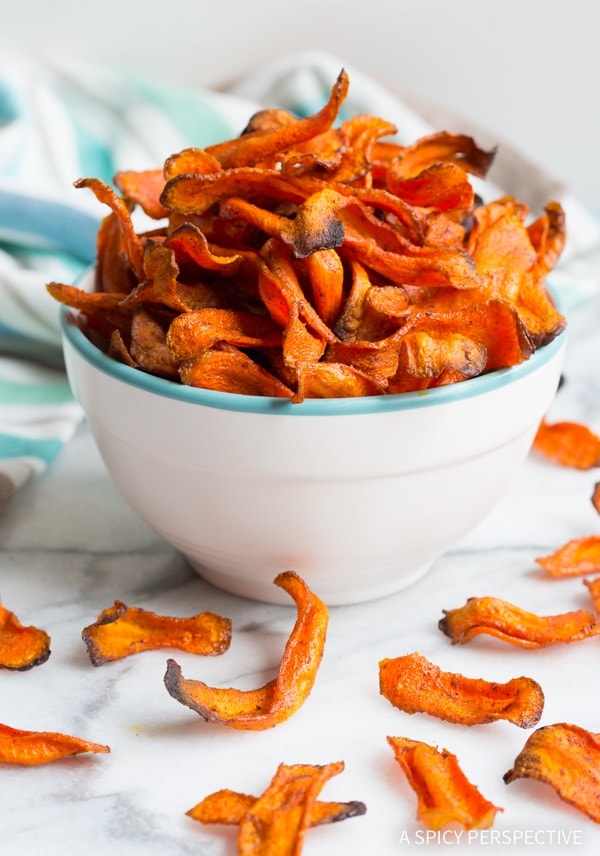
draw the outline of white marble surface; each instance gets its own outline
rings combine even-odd
[[[63,731],[110,745],[112,754],[74,758],[37,768],[1,767],[0,852],[5,856],[28,853],[133,856],[200,854],[223,856],[236,853],[234,828],[204,827],[184,814],[206,794],[223,787],[257,794],[265,788],[279,762],[323,763],[343,759],[346,771],[325,785],[323,799],[359,799],[367,803],[367,815],[309,831],[304,852],[313,856],[416,852],[445,853],[462,849],[469,853],[564,851],[568,839],[578,854],[597,852],[600,827],[558,799],[548,786],[522,781],[506,786],[502,780],[529,733],[507,722],[468,728],[420,715],[409,716],[393,708],[378,692],[378,660],[417,650],[445,669],[502,681],[524,673],[540,681],[547,699],[541,724],[567,720],[600,732],[600,706],[597,687],[600,647],[597,639],[533,652],[482,638],[455,648],[436,626],[444,608],[459,606],[471,595],[500,595],[538,613],[555,613],[589,604],[582,580],[552,581],[539,571],[533,559],[575,536],[599,532],[600,521],[589,500],[598,473],[564,470],[531,454],[505,499],[486,521],[409,590],[377,602],[331,609],[326,653],[312,695],[289,721],[267,732],[238,732],[208,723],[170,697],[162,684],[166,658],[174,655],[186,675],[224,686],[257,687],[272,677],[295,617],[295,608],[247,601],[210,587],[125,506],[108,479],[85,426],[46,475],[26,487],[0,518],[0,591],[4,605],[26,622],[44,627],[52,636],[52,655],[46,663],[27,672],[0,672],[0,721],[20,728]],[[98,668],[92,667],[79,634],[115,598],[162,613],[184,615],[208,609],[232,617],[232,648],[220,657],[202,658],[171,651],[148,652]],[[416,801],[385,740],[386,735],[402,735],[442,745],[457,755],[467,775],[490,801],[504,808],[491,831],[427,842],[424,829],[415,821]],[[550,413],[553,419],[579,419],[600,431],[600,299],[572,314],[564,384]]]

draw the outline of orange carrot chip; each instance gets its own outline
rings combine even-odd
[[[47,661],[50,655],[50,637],[45,631],[34,626],[23,626],[15,614],[4,607],[0,601],[0,668],[13,670],[24,671]]]
[[[263,854],[301,854],[307,830],[312,826],[344,819],[364,813],[366,809],[363,803],[324,803],[316,800],[326,781],[344,770],[343,761],[324,765],[296,764],[292,765],[280,764],[267,789],[258,797],[241,794],[228,790],[222,790],[208,796],[196,806],[187,812],[188,816],[203,823],[218,823],[238,826],[238,855],[243,856],[257,856]]]
[[[592,535],[572,539],[551,554],[544,556],[538,557],[534,560],[551,576],[559,578],[576,576],[600,572],[600,535]]]
[[[567,723],[556,723],[538,729],[530,735],[521,751],[517,756],[513,766],[504,776],[504,781],[508,784],[520,778],[525,778],[545,783],[551,786],[562,800],[586,814],[596,823],[600,823],[600,734],[590,732],[579,726]]]
[[[591,500],[592,504],[596,511],[600,514],[600,482],[597,482],[594,486],[592,493]]]
[[[444,610],[444,617],[439,622],[439,628],[451,639],[453,644],[465,644],[480,634],[486,634],[519,647],[538,648],[558,643],[569,643],[600,634],[600,623],[595,615],[587,610],[578,610],[556,615],[542,616],[529,612],[502,599],[493,597],[472,597],[462,607],[451,610]]]
[[[94,623],[84,628],[82,637],[93,665],[97,666],[144,651],[165,648],[174,648],[198,655],[220,655],[228,649],[231,637],[231,620],[206,611],[189,617],[164,616],[136,607],[130,607],[118,599],[114,605],[103,610]]]
[[[260,730],[270,728],[286,720],[297,711],[306,700],[312,689],[323,654],[328,622],[328,611],[326,606],[308,587],[298,574],[287,570],[276,577],[274,583],[288,593],[295,601],[298,612],[297,619],[287,642],[280,663],[277,677],[258,689],[245,691],[234,688],[210,687],[202,681],[184,678],[179,665],[172,659],[168,661],[164,682],[170,695],[202,716],[207,722],[218,722],[237,729]]]
[[[34,731],[18,729],[0,723],[0,763],[27,766],[39,765],[55,761],[70,756],[86,753],[110,753],[110,747],[98,744],[76,737],[56,732]]]
[[[197,821],[206,824],[239,825],[257,801],[258,797],[233,791],[228,789],[223,789],[207,796],[195,806],[186,812],[188,816]],[[310,825],[314,826],[341,821],[352,817],[364,815],[367,809],[363,802],[354,800],[347,802],[336,802],[314,801],[310,815]]]
[[[543,691],[537,682],[527,677],[517,677],[505,683],[491,682],[480,678],[474,679],[458,674],[443,671],[417,652],[395,658],[381,660],[379,664],[380,692],[392,705],[409,714],[424,713],[452,722],[468,725],[487,723],[498,720],[506,720],[524,728],[530,728],[537,724],[543,711],[544,701]]]
[[[497,812],[502,810],[483,797],[476,786],[467,779],[454,755],[445,749],[440,751],[427,743],[402,737],[387,736],[387,740],[410,785],[417,795],[417,819],[430,829],[439,830],[451,824],[458,824],[466,829],[485,829],[492,826]]]
[[[564,421],[552,423],[542,420],[534,439],[533,447],[542,454],[563,466],[582,470],[586,470],[600,466],[600,436],[596,435],[588,426],[576,422]]]

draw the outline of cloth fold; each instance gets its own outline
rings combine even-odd
[[[155,168],[170,154],[190,145],[202,147],[239,134],[254,111],[265,107],[280,106],[302,116],[321,108],[342,66],[347,68],[351,87],[340,117],[370,112],[396,124],[400,143],[409,144],[421,136],[442,129],[473,134],[482,146],[499,146],[485,194],[512,194],[538,212],[550,199],[559,199],[566,210],[569,236],[566,250],[552,278],[567,308],[596,292],[600,278],[600,224],[571,193],[505,143],[436,105],[421,105],[327,53],[308,51],[281,58],[256,69],[220,90],[188,89],[97,66],[19,54],[5,55],[0,61],[0,507],[31,476],[44,470],[76,429],[83,416],[70,395],[62,368],[58,307],[44,289],[47,281],[74,282],[94,260],[97,227],[105,213],[92,194],[73,188],[76,178],[94,176],[110,182],[118,170]]]

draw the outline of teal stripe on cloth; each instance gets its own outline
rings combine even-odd
[[[15,405],[42,405],[57,404],[74,401],[68,382],[64,380],[52,383],[36,383],[16,382],[0,377],[0,400],[4,406]]]
[[[54,438],[34,439],[8,434],[0,433],[0,459],[5,458],[34,457],[42,461],[47,465],[51,462],[62,448],[63,444],[61,440]]]
[[[132,75],[129,81],[137,90],[145,101],[156,106],[166,115],[179,131],[192,145],[203,147],[228,139],[233,133],[238,134],[243,128],[233,129],[212,105],[203,100],[197,93],[183,89],[159,84],[154,81],[150,83]]]

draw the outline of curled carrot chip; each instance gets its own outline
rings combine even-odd
[[[227,789],[223,789],[209,795],[185,813],[194,820],[206,824],[239,825],[257,801],[257,796],[244,794]],[[314,826],[337,822],[366,813],[366,806],[362,801],[336,802],[315,801],[310,812],[310,825]]]
[[[189,617],[175,617],[159,615],[151,611],[129,606],[118,600],[113,605],[103,610],[94,623],[84,628],[82,637],[93,665],[98,666],[144,651],[165,648],[175,648],[199,655],[219,655],[228,649],[231,637],[231,620],[206,611]]]
[[[561,799],[584,813],[597,823],[600,823],[600,735],[573,724],[565,723],[556,723],[538,729],[530,735],[521,751],[517,756],[513,766],[504,776],[504,782],[508,784],[520,778],[525,778],[546,783],[552,787]]]
[[[591,535],[570,540],[551,554],[544,556],[538,557],[534,560],[550,575],[558,578],[582,575],[600,572],[600,535]]]
[[[65,734],[54,732],[22,730],[0,723],[0,763],[28,766],[34,766],[52,762],[70,756],[86,753],[110,753],[110,747]]]
[[[169,660],[164,680],[168,692],[175,699],[198,713],[207,721],[221,723],[237,729],[260,730],[270,728],[288,719],[306,700],[312,689],[324,650],[328,620],[328,608],[308,587],[298,574],[287,570],[276,577],[274,583],[288,593],[295,601],[298,611],[297,619],[285,647],[277,677],[258,689],[246,691],[233,688],[210,687],[202,681],[184,678],[179,665],[173,660]]]
[[[467,779],[455,756],[446,749],[440,751],[427,743],[402,737],[387,736],[387,740],[417,797],[417,819],[430,829],[439,830],[455,822],[467,829],[486,829],[493,825],[496,813],[501,810],[482,796],[477,787]]]
[[[544,701],[543,691],[537,682],[527,677],[517,677],[505,683],[491,682],[480,678],[475,679],[444,671],[416,652],[402,657],[380,660],[379,667],[380,692],[392,705],[409,714],[421,712],[452,722],[468,725],[475,725],[504,719],[524,728],[530,728],[537,724],[543,711]]]
[[[552,423],[542,420],[534,439],[533,447],[542,454],[563,466],[583,470],[587,470],[600,465],[600,436],[596,435],[588,426],[577,422],[565,421]]]
[[[0,601],[0,668],[20,671],[24,671],[47,661],[50,655],[50,637],[45,631],[34,626],[23,626],[16,615],[4,607]]]
[[[567,643],[598,635],[600,626],[596,616],[587,610],[578,610],[556,615],[542,616],[529,612],[502,599],[493,597],[472,597],[463,606],[452,610],[444,610],[444,617],[439,622],[439,628],[455,643],[466,643],[479,634],[486,634],[517,646],[529,648],[538,648],[557,643]]]

